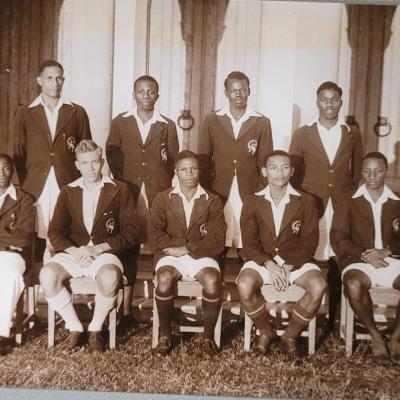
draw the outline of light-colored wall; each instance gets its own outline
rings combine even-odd
[[[316,117],[315,92],[319,84],[327,80],[337,81],[344,91],[343,114],[347,114],[347,95],[349,83],[351,49],[347,42],[346,33],[347,19],[344,5],[319,3],[248,1],[231,0],[226,14],[224,35],[218,51],[217,90],[215,100],[215,108],[221,108],[227,103],[223,91],[223,82],[227,74],[234,70],[240,70],[246,73],[251,81],[251,94],[248,104],[271,119],[275,148],[288,149],[292,130]]]

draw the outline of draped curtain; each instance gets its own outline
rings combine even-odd
[[[11,134],[13,121],[17,107],[34,99],[38,95],[39,90],[34,77],[37,76],[39,65],[44,59],[56,58],[57,50],[58,17],[63,0],[0,0],[0,152],[7,152],[8,139]]]

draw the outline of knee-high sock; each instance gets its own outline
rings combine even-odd
[[[74,309],[71,296],[67,289],[64,286],[57,295],[50,298],[46,297],[47,302],[54,310],[58,312],[65,322],[65,328],[71,331],[76,331],[83,332],[83,327]]]
[[[221,305],[221,295],[219,292],[216,294],[210,294],[203,290],[202,293],[202,306],[204,322],[204,337],[210,339],[214,339],[214,331],[216,323],[217,322]]]
[[[21,265],[7,264],[1,265],[0,272],[0,336],[8,337],[10,336],[10,332],[12,317],[14,311],[19,298],[21,295],[25,286],[22,276],[23,271],[25,268],[23,260],[21,260]]]
[[[283,335],[282,334],[282,339],[292,338],[296,338],[301,332],[309,323],[315,315],[315,313],[310,313],[300,305],[297,303],[293,309],[292,313],[292,317]]]
[[[171,329],[170,324],[172,316],[173,307],[174,301],[174,291],[173,289],[165,293],[161,293],[157,288],[155,293],[155,297],[160,325],[160,336],[166,336],[171,337]]]
[[[101,331],[104,322],[111,309],[114,307],[117,301],[117,295],[110,297],[104,296],[101,292],[97,291],[95,298],[95,306],[93,316],[91,321],[88,327],[88,331]]]
[[[261,335],[266,335],[272,338],[273,333],[266,308],[265,307],[265,303],[262,298],[254,307],[255,308],[244,307],[247,314],[252,320],[256,327],[259,331]]]

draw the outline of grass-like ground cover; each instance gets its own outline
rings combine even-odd
[[[68,334],[62,329],[57,329],[55,349],[47,350],[47,333],[42,323],[26,335],[26,343],[20,348],[15,348],[8,354],[0,358],[0,386],[7,387],[112,391],[154,393],[266,397],[276,397],[312,399],[400,399],[400,367],[392,365],[379,366],[371,362],[368,342],[362,342],[348,360],[345,356],[344,347],[337,336],[329,336],[324,340],[314,356],[292,361],[274,347],[267,356],[257,357],[243,351],[243,329],[235,324],[225,324],[223,331],[223,352],[214,358],[205,357],[201,349],[201,338],[196,335],[175,336],[176,347],[168,357],[154,356],[151,350],[151,324],[139,323],[118,339],[118,349],[92,355],[84,348],[72,353],[67,352],[62,342]]]

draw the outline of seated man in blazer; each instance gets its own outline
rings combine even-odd
[[[6,154],[0,153],[0,337],[8,338],[10,335],[10,331],[12,316],[19,298],[24,290],[24,285],[23,274],[26,268],[25,261],[31,247],[35,226],[35,210],[32,197],[20,189],[16,189],[12,183],[12,175],[14,170],[14,166],[12,158]],[[3,340],[0,349],[0,353],[6,353],[6,348],[7,340]]]
[[[331,236],[334,251],[339,256],[339,267],[343,268],[342,277],[345,293],[349,300],[350,304],[358,318],[368,331],[372,338],[371,346],[373,359],[378,363],[386,363],[389,359],[389,348],[391,360],[395,363],[400,364],[400,304],[397,309],[397,316],[394,331],[387,346],[382,336],[377,329],[374,319],[369,289],[374,286],[400,288],[400,223],[400,198],[385,185],[385,180],[388,164],[386,157],[378,152],[371,152],[364,157],[362,167],[362,175],[364,184],[358,188],[355,194],[344,196],[339,203],[334,215]]]
[[[293,173],[288,153],[280,150],[272,151],[266,158],[264,173],[270,183],[263,190],[246,198],[241,215],[241,227],[244,247],[242,253],[245,262],[237,280],[238,289],[243,307],[261,334],[253,346],[253,351],[257,354],[267,354],[273,334],[265,307],[265,301],[260,292],[261,285],[272,284],[278,291],[284,291],[293,283],[303,288],[306,294],[294,306],[291,320],[279,342],[279,347],[291,356],[296,356],[296,338],[315,315],[320,305],[326,286],[325,281],[318,266],[313,263],[313,257],[318,241],[318,219],[314,199],[309,195],[298,192],[290,185],[289,180]]]
[[[125,184],[101,175],[101,169],[103,165],[102,150],[97,144],[90,140],[82,140],[76,148],[76,167],[81,172],[82,177],[63,187],[58,198],[49,230],[49,239],[56,253],[42,269],[40,273],[40,281],[49,305],[61,315],[70,331],[69,348],[77,347],[81,342],[83,327],[74,309],[69,291],[63,286],[65,280],[71,277],[89,276],[96,280],[98,289],[95,298],[95,307],[92,320],[89,325],[89,351],[102,351],[102,342],[100,334],[103,323],[109,312],[115,305],[123,271],[123,267],[119,257],[123,252],[134,244],[138,230],[133,197]]]
[[[222,203],[218,197],[204,190],[198,182],[199,178],[199,167],[197,155],[190,151],[182,151],[177,157],[175,163],[175,172],[179,183],[175,188],[159,193],[154,200],[152,208],[149,229],[149,237],[154,255],[154,264],[158,282],[155,296],[160,322],[160,339],[155,351],[160,354],[167,354],[171,349],[171,332],[170,323],[173,309],[174,293],[174,287],[180,278],[196,278],[203,287],[203,294],[202,303],[204,318],[204,351],[210,355],[218,354],[219,350],[213,338],[215,325],[217,321],[221,303],[222,289],[220,279],[220,270],[216,258],[224,249],[226,226],[224,218]]]

